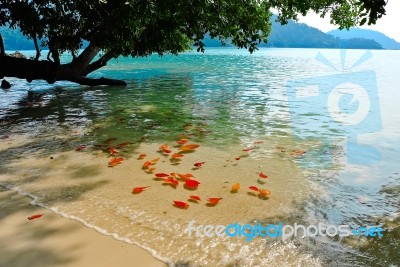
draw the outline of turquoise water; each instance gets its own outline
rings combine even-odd
[[[31,83],[10,78],[13,89],[0,92],[0,136],[10,136],[27,133],[39,136],[48,134],[61,135],[74,132],[80,137],[69,140],[71,147],[84,143],[92,146],[111,137],[134,142],[133,149],[143,143],[172,142],[182,133],[190,136],[191,140],[220,149],[237,146],[248,146],[254,140],[262,140],[274,147],[296,144],[308,153],[296,160],[311,186],[307,201],[293,217],[275,218],[284,222],[309,224],[318,220],[337,225],[346,224],[356,227],[368,225],[381,225],[387,230],[382,238],[362,238],[358,240],[313,238],[297,240],[289,245],[308,253],[324,266],[398,266],[400,258],[397,252],[399,243],[400,173],[399,165],[400,109],[398,104],[400,77],[400,51],[373,51],[370,58],[351,68],[367,52],[360,50],[347,51],[346,55],[339,50],[293,49],[263,49],[250,56],[245,50],[227,49],[208,49],[205,54],[187,53],[177,56],[155,56],[137,59],[118,59],[96,73],[92,77],[102,76],[126,80],[128,87],[103,87],[87,88],[62,82],[51,85],[38,81]],[[329,108],[336,103],[329,96],[342,84],[361,84],[362,94],[353,102],[349,93],[339,102],[340,110]],[[332,117],[345,119],[362,107],[369,95],[371,114],[364,118],[364,122],[346,127],[339,121],[332,122]],[[3,172],[9,172],[7,165],[13,161],[13,157],[2,160],[0,168]],[[63,142],[54,142],[48,152],[65,149]],[[298,266],[307,266],[305,259],[297,258],[289,263]],[[355,146],[348,150],[349,136],[364,146]],[[317,100],[311,98],[321,87],[326,89]],[[315,59],[319,52],[328,60],[324,63]],[[306,88],[302,97],[293,93],[300,88]],[[262,159],[269,151],[253,155]],[[156,251],[163,257],[163,251]]]

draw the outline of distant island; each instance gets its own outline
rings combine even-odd
[[[325,33],[316,28],[306,25],[308,24],[300,23],[290,20],[287,25],[282,25],[278,22],[276,22],[276,16],[272,16],[272,28],[270,36],[268,38],[268,43],[261,45],[265,47],[279,47],[302,48],[336,48],[359,49],[383,49],[382,45],[370,38],[358,38],[360,37],[346,39],[333,36]]]
[[[299,23],[291,20],[285,26],[276,21],[276,16],[273,16],[271,21],[272,27],[271,34],[267,37],[268,43],[260,43],[259,47],[294,48],[335,48],[358,49],[400,49],[400,43],[377,31],[360,29],[356,28],[349,31],[343,30],[342,31],[336,30],[325,33],[316,28],[307,25],[303,23]],[[34,50],[33,40],[29,40],[18,30],[12,30],[6,27],[0,27],[0,32],[4,40],[5,46],[7,50]],[[203,41],[206,47],[220,47],[221,43],[216,39],[212,39],[208,34]],[[228,41],[226,46],[232,46]]]
[[[400,49],[400,43],[393,39],[380,32],[372,30],[366,29],[354,28],[349,29],[351,30],[333,30],[326,33],[342,39],[361,38],[368,39],[372,39],[379,43],[382,47],[384,49],[389,49],[396,50]]]
[[[277,16],[273,16],[271,20],[272,26],[271,32],[267,39],[268,43],[261,43],[259,47],[293,48],[335,48],[358,49],[388,49],[373,38],[368,38],[355,36],[351,38],[342,38],[325,33],[316,28],[306,25],[308,24],[300,23],[290,20],[285,26],[276,21]],[[206,47],[220,47],[221,45],[217,39],[213,39],[209,36],[206,36],[203,42],[205,43]],[[228,41],[226,46],[232,46]]]

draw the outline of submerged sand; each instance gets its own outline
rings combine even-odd
[[[195,266],[225,266],[236,264],[240,266],[265,265],[271,266],[294,263],[301,257],[310,266],[319,266],[318,261],[290,244],[281,244],[262,239],[256,239],[249,243],[243,239],[222,237],[215,238],[188,236],[187,229],[189,222],[193,220],[198,224],[225,225],[237,222],[241,224],[274,221],[296,213],[311,192],[310,186],[296,163],[296,158],[291,154],[295,147],[283,146],[265,139],[257,144],[250,140],[246,146],[254,148],[249,152],[243,151],[243,145],[218,148],[202,145],[194,152],[186,154],[179,164],[169,161],[170,157],[157,152],[161,143],[143,143],[132,149],[121,149],[121,154],[125,159],[122,164],[111,168],[107,166],[110,159],[107,154],[90,146],[83,151],[76,152],[74,147],[62,152],[48,150],[55,138],[40,141],[40,146],[31,138],[24,136],[14,136],[2,143],[2,156],[8,163],[2,165],[1,186],[29,194],[35,198],[33,203],[47,208],[43,217],[34,221],[25,219],[33,213],[41,213],[43,209],[28,205],[25,198],[23,206],[30,206],[26,210],[18,204],[6,218],[9,229],[1,239],[9,244],[6,260],[12,263],[21,257],[28,261],[37,261],[40,257],[29,258],[29,246],[38,243],[33,251],[50,255],[44,259],[57,264],[79,266],[89,261],[101,264],[120,262],[124,265],[134,260],[136,266],[160,266],[161,262],[152,259],[149,252],[129,244],[137,244],[168,264],[189,263]],[[154,172],[192,173],[202,183],[197,190],[186,190],[181,182],[177,188],[164,184],[152,174],[147,173],[142,169],[143,161],[160,157]],[[250,190],[248,186],[255,186],[271,191],[271,198],[261,198]],[[188,209],[180,209],[172,205],[174,200],[186,201],[190,205]],[[221,197],[221,202],[215,206],[208,206],[205,200],[210,197]],[[150,186],[141,194],[132,195],[132,188],[137,186]],[[199,195],[203,200],[197,203],[188,201],[188,195]],[[241,183],[241,189],[235,194],[229,190],[234,183]],[[34,229],[25,229],[32,234],[16,234],[26,224]],[[207,162],[199,169],[193,168],[193,162]],[[115,261],[101,258],[112,253],[116,257]],[[144,160],[137,160],[137,155],[143,153],[148,154]],[[259,172],[267,173],[269,179],[260,179]],[[7,191],[2,194],[7,198],[12,192]],[[78,221],[62,219],[59,215]],[[174,153],[178,150],[170,144]],[[110,235],[121,242],[104,235]]]

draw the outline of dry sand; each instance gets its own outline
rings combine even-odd
[[[30,204],[31,199],[10,190],[0,189],[0,266],[17,267],[72,266],[76,267],[85,266],[122,266],[151,267],[166,266],[166,264],[157,260],[148,252],[141,248],[114,239],[110,236],[106,236],[84,226],[80,222],[64,218],[46,209]],[[44,213],[43,217],[33,220],[27,220],[30,215]]]

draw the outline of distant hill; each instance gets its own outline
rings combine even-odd
[[[383,49],[376,41],[359,38],[353,38],[345,40],[324,33],[318,29],[307,25],[303,23],[299,23],[291,20],[286,25],[282,25],[278,22],[276,22],[276,16],[273,16],[272,21],[272,28],[270,36],[268,38],[268,43],[263,46],[274,47],[308,48],[337,48],[360,49]]]
[[[276,16],[273,16],[271,21],[272,25],[271,33],[268,37],[268,42],[260,44],[260,47],[269,47],[292,48],[337,48],[360,49],[382,49],[382,46],[377,42],[373,40],[362,38],[341,39],[325,33],[313,27],[311,27],[303,23],[298,23],[291,20],[286,25],[282,25],[278,22],[276,22]],[[206,47],[216,47],[220,46],[219,40],[212,39],[207,35],[203,42],[205,43]],[[228,42],[226,46],[231,46]]]
[[[327,34],[344,39],[355,38],[359,38],[370,39],[374,40],[380,44],[384,49],[400,49],[400,43],[393,39],[380,32],[372,30],[356,28],[352,28],[349,30],[334,30],[327,32]]]

